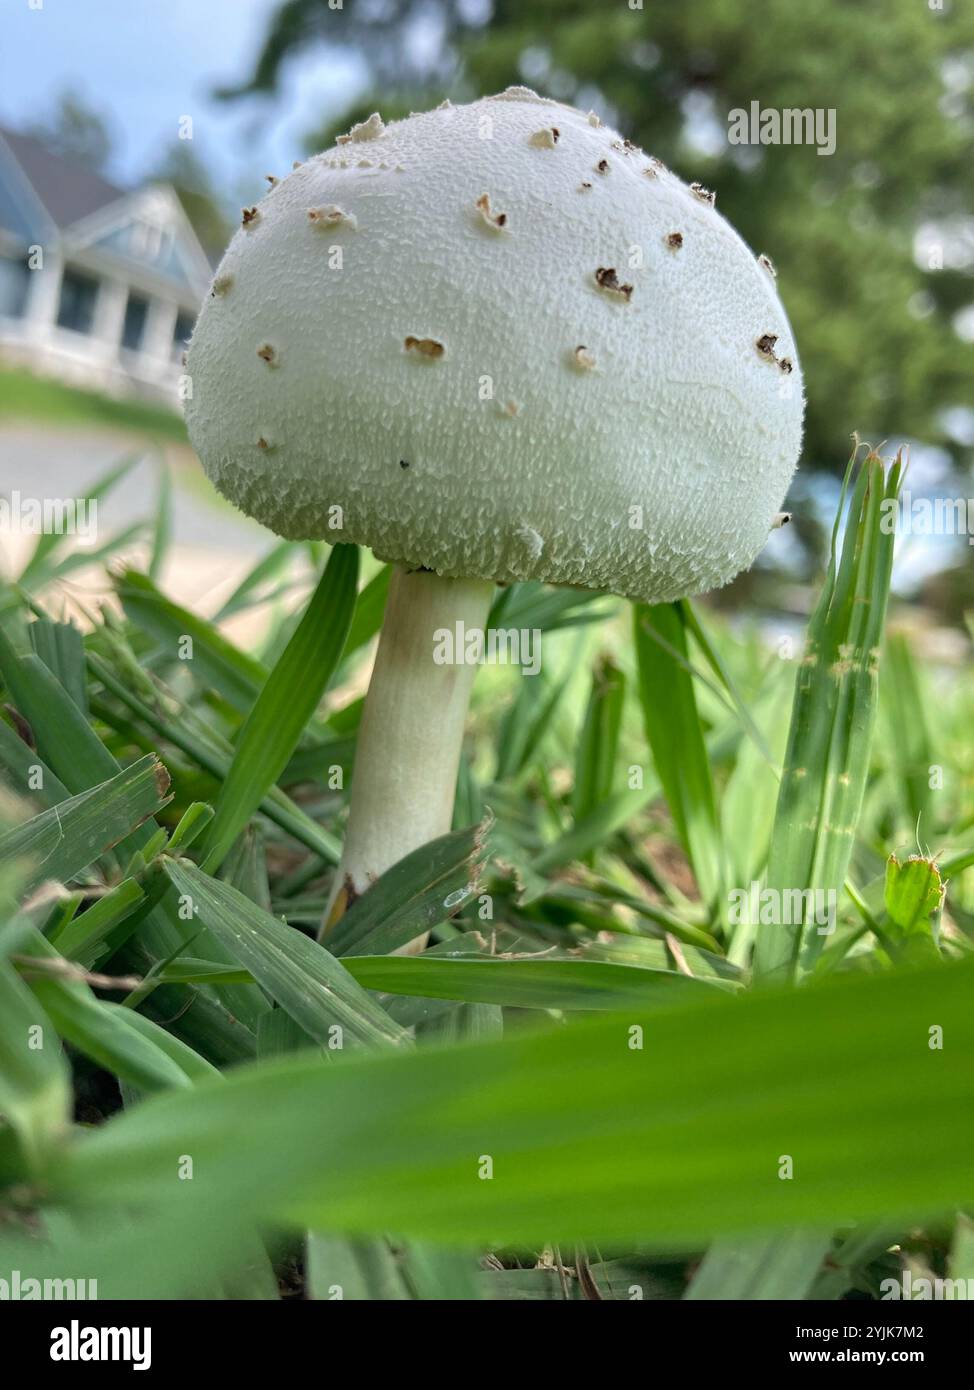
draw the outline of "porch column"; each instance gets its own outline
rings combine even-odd
[[[41,247],[42,265],[28,271],[28,288],[23,317],[25,328],[32,338],[43,341],[47,339],[56,322],[60,298],[63,267],[62,259],[54,247]]]
[[[121,281],[110,279],[100,279],[92,329],[93,336],[103,344],[106,359],[112,361],[116,359],[121,343],[121,338],[128,298],[128,285]]]
[[[150,304],[142,349],[145,355],[160,364],[164,362],[171,365],[173,361],[173,339],[178,311],[175,303],[153,297]]]

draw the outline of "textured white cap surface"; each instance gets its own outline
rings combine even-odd
[[[692,188],[592,117],[518,88],[465,106],[446,106],[384,127],[377,115],[274,186],[231,241],[198,322],[186,362],[193,390],[186,409],[190,435],[209,476],[232,502],[285,537],[362,542],[380,558],[453,576],[577,584],[654,602],[691,595],[726,583],[761,550],[798,458],[803,407],[801,377],[791,333],[767,258],[757,259],[696,185]]]

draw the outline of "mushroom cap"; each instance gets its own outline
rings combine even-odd
[[[648,601],[665,601],[719,587],[748,565],[763,546],[794,469],[800,449],[803,395],[793,339],[767,257],[757,258],[715,209],[707,190],[688,186],[592,116],[515,87],[465,106],[445,105],[384,127],[377,115],[277,183],[238,229],[219,268],[189,346],[188,430],[208,475],[228,499],[284,537],[367,544],[380,559],[449,576],[580,585]]]

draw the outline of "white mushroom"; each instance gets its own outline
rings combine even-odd
[[[189,431],[209,476],[234,503],[285,537],[361,543],[397,567],[359,738],[345,851],[335,890],[362,891],[398,858],[449,828],[468,695],[475,668],[434,663],[434,630],[484,626],[494,584],[525,577],[657,602],[696,594],[726,583],[761,551],[800,452],[802,378],[790,328],[771,276],[698,188],[699,209],[688,226],[688,187],[661,165],[610,154],[620,136],[578,111],[519,90],[382,126],[376,116],[365,124],[399,174],[393,182],[315,159],[279,184],[256,222],[237,232],[220,267],[235,292],[206,300],[190,347]],[[308,233],[308,208],[340,209],[358,224],[354,254],[338,273]],[[517,235],[476,236],[469,215],[489,188]],[[673,231],[683,226],[694,255],[674,255]],[[537,146],[540,130],[557,131],[557,158]],[[599,343],[600,370],[591,371],[589,350],[579,344]],[[636,267],[629,256],[635,235],[645,251]],[[273,344],[273,371],[254,348]]]

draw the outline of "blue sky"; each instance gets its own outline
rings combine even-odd
[[[39,0],[0,0],[0,123],[17,129],[44,118],[65,86],[73,88],[109,117],[118,148],[111,174],[124,184],[138,181],[176,136],[180,116],[192,114],[197,148],[231,198],[267,173],[284,171],[301,152],[301,135],[348,102],[362,79],[356,60],[318,47],[288,66],[281,92],[273,98],[227,103],[212,100],[211,89],[248,78],[276,0]]]

